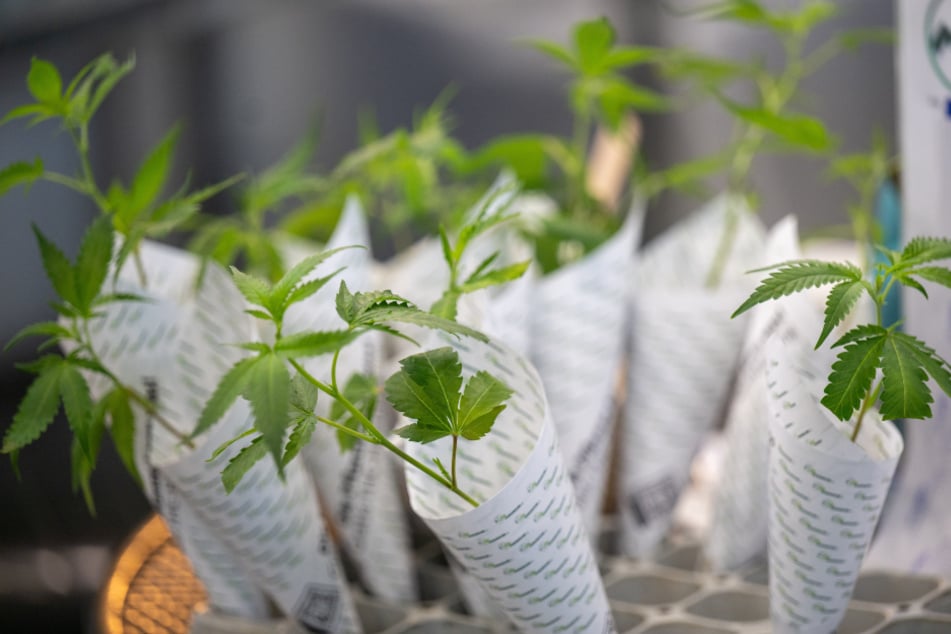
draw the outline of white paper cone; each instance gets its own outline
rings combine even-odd
[[[361,443],[346,453],[341,453],[335,431],[320,424],[302,455],[319,491],[326,510],[339,528],[343,544],[358,570],[362,582],[371,593],[383,599],[395,602],[412,602],[418,599],[408,526],[392,470],[392,459],[383,449]],[[334,299],[340,280],[345,281],[352,291],[369,290],[371,258],[368,249],[347,249],[332,256],[312,275],[321,276],[340,267],[346,267],[334,280],[311,297],[292,307],[287,313],[285,331],[289,334],[310,330],[331,330],[345,328],[345,324],[336,312]],[[337,368],[338,384],[342,389],[349,377],[358,372],[377,377],[379,372],[381,338],[374,332],[363,337],[343,350]],[[326,250],[351,245],[369,246],[369,235],[363,210],[355,197],[350,197]],[[318,379],[330,382],[331,360],[330,355],[303,360],[304,367]],[[290,264],[321,249],[301,250],[300,245],[293,252],[285,254]],[[330,409],[330,398],[318,398],[318,414],[328,416]]]
[[[892,423],[883,423],[876,415],[867,415],[856,443],[850,442],[851,424],[839,421],[819,403],[825,373],[808,367],[794,341],[787,345],[777,336],[767,342],[767,380],[770,439],[769,474],[769,543],[771,616],[775,632],[833,633],[844,615],[861,565],[875,528],[904,443]]]
[[[643,558],[654,553],[671,526],[674,508],[689,478],[690,466],[703,441],[721,418],[744,333],[745,318],[730,319],[731,314],[742,300],[744,292],[652,291],[640,289],[633,304],[627,404],[621,438],[620,513],[620,544],[624,554]]]
[[[481,503],[476,509],[410,466],[405,466],[412,508],[426,523],[453,557],[461,563],[522,632],[616,632],[593,553],[549,416],[540,378],[521,357],[496,344],[484,344],[469,339],[450,342],[459,352],[465,376],[483,369],[502,379],[515,391],[487,437],[475,442],[462,441],[459,453],[460,487]],[[407,443],[407,451],[428,465],[436,457],[450,465],[450,441],[446,439],[425,445]]]
[[[624,224],[612,238],[586,257],[539,280],[535,289],[532,328],[531,359],[538,369],[547,393],[561,448],[584,518],[586,531],[592,538],[597,535],[606,487],[612,433],[616,412],[614,396],[623,357],[623,344],[628,317],[627,300],[630,294],[634,250],[640,235],[644,209],[636,205],[630,212]]]
[[[219,476],[228,458],[240,448],[233,446],[211,463],[206,461],[216,447],[253,425],[246,402],[239,400],[211,430],[199,437],[191,450],[154,418],[138,411],[137,454],[143,458],[139,468],[157,507],[162,510],[170,502],[161,495],[172,490],[181,496],[257,584],[267,592],[283,611],[309,627],[326,632],[359,632],[354,609],[318,512],[315,496],[301,465],[289,465],[286,484],[280,482],[272,460],[261,460],[230,496],[225,492]],[[136,271],[128,265],[120,277],[121,289],[144,295],[149,301],[108,306],[92,332],[94,346],[109,369],[156,404],[161,416],[185,435],[191,432],[203,407],[222,376],[242,354],[233,344],[254,339],[253,325],[244,311],[244,300],[224,271],[211,265],[199,290],[193,288],[200,262],[194,256],[160,245],[145,243],[141,252],[148,282],[147,289],[136,288]]]
[[[636,288],[632,300],[627,404],[623,422],[620,491],[622,551],[639,558],[653,553],[671,526],[674,508],[689,477],[690,466],[704,439],[723,414],[744,333],[745,318],[730,320],[730,316],[752,287],[752,281],[738,281],[739,274],[759,264],[763,248],[763,230],[742,199],[721,196],[650,243],[638,257],[635,272]],[[722,284],[714,290],[705,287],[727,216],[733,212],[739,215],[734,241],[723,269]]]
[[[756,307],[750,313],[749,327],[744,340],[735,383],[724,427],[726,453],[722,463],[722,472],[716,489],[712,522],[705,540],[704,553],[711,567],[717,571],[735,570],[766,553],[768,522],[766,475],[768,467],[768,431],[766,405],[767,395],[762,386],[765,369],[765,343],[772,334],[782,330],[785,339],[798,338],[804,342],[815,335],[812,330],[819,317],[804,296],[796,296]],[[771,230],[765,244],[763,265],[800,258],[797,223],[794,217],[785,217]]]

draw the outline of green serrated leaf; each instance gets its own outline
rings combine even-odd
[[[255,464],[266,456],[269,450],[263,435],[257,437],[230,459],[221,475],[222,482],[226,492],[231,493]]]
[[[56,67],[52,63],[34,57],[31,61],[31,66],[27,78],[27,85],[31,94],[38,102],[49,105],[58,105],[61,100],[62,90],[62,80]]]
[[[883,375],[880,412],[884,420],[893,420],[905,418],[918,419],[930,418],[933,399],[927,384],[927,375],[920,362],[916,352],[907,340],[892,336],[885,339],[881,365]]]
[[[92,417],[93,405],[88,384],[78,369],[70,364],[64,364],[60,370],[59,384],[60,394],[67,420],[74,435],[79,442],[84,452],[91,463],[95,463],[93,451],[93,424]]]
[[[942,267],[919,267],[906,272],[905,275],[916,275],[928,281],[936,283],[946,287],[951,288],[951,271]]]
[[[57,116],[57,110],[45,104],[28,104],[14,108],[2,118],[0,118],[0,127],[9,121],[30,116],[34,117],[31,125],[40,121]]]
[[[36,158],[33,163],[21,162],[16,162],[11,164],[0,170],[0,197],[15,186],[22,185],[28,189],[33,182],[42,177],[44,170],[44,166],[41,158]]]
[[[853,281],[858,282],[862,280],[862,271],[849,262],[838,263],[815,260],[800,260],[782,264],[763,280],[748,299],[733,313],[732,318],[759,304],[807,289],[837,282]]]
[[[288,299],[302,280],[320,264],[333,255],[343,250],[363,247],[355,246],[348,246],[329,250],[305,258],[291,268],[273,287],[271,291],[271,305],[275,307],[282,306],[286,308],[288,304]]]
[[[914,357],[927,374],[933,378],[938,386],[951,397],[951,372],[947,361],[941,358],[935,351],[920,340],[913,336],[896,330],[891,336],[897,339],[906,351]]]
[[[951,239],[944,238],[916,237],[909,241],[901,253],[900,261],[893,268],[897,270],[901,270],[938,260],[951,258]]]
[[[478,440],[490,431],[492,426],[500,413],[505,409],[504,403],[514,392],[501,381],[484,371],[479,371],[468,380],[460,402],[458,424],[458,434],[469,440]]]
[[[431,329],[438,330],[454,335],[462,335],[474,338],[481,341],[488,341],[487,337],[480,332],[468,327],[411,306],[395,305],[385,305],[367,309],[353,325],[373,326],[379,324],[387,324],[392,322],[407,323]]]
[[[444,347],[408,357],[400,361],[401,369],[385,381],[385,391],[387,398],[394,408],[410,419],[415,420],[416,424],[404,428],[400,435],[412,440],[424,436],[431,440],[451,434],[455,430],[462,382],[461,367],[457,353],[452,348]]]
[[[83,239],[77,258],[75,271],[77,302],[77,307],[86,314],[90,312],[108,274],[109,267],[113,252],[113,232],[111,219],[107,216],[99,216],[90,226]]]
[[[305,332],[284,336],[275,343],[274,352],[287,358],[299,358],[310,357],[333,353],[350,343],[360,336],[361,332],[354,330],[339,330],[335,331],[327,331]]]
[[[56,322],[41,322],[34,324],[28,325],[15,334],[5,346],[4,351],[8,350],[21,340],[29,337],[42,336],[47,336],[62,340],[69,340],[74,338],[74,332]]]
[[[824,325],[816,344],[814,348],[818,349],[838,324],[842,322],[849,314],[867,287],[863,281],[849,281],[837,285],[831,289],[827,298],[824,316]]]
[[[572,69],[578,69],[578,64],[571,52],[564,47],[554,42],[543,40],[533,40],[528,42],[529,45],[545,55],[562,63]]]
[[[310,441],[317,424],[317,419],[312,415],[298,418],[294,424],[285,447],[281,462],[284,467],[288,465]]]
[[[499,285],[512,281],[520,277],[526,272],[532,261],[524,261],[472,276],[462,286],[464,292],[471,292],[481,289]]]
[[[874,324],[858,325],[850,330],[832,344],[832,348],[840,347],[859,340],[884,336],[888,334],[888,330],[883,327]]]
[[[154,203],[166,184],[172,161],[172,157],[180,135],[181,130],[179,126],[174,126],[148,155],[139,168],[130,187],[129,196],[129,207],[134,216],[150,208]],[[131,225],[132,218],[125,218]]]
[[[286,300],[286,306],[289,307],[312,296],[322,288],[344,268],[341,268],[324,277],[316,278],[303,283],[294,288]]]
[[[226,441],[214,449],[210,457],[206,459],[206,462],[212,462],[228,449],[236,443],[242,440],[258,433],[255,429],[249,429]]]
[[[136,481],[141,483],[141,476],[138,470],[135,459],[135,423],[134,414],[130,404],[128,394],[120,390],[114,390],[108,397],[108,410],[110,418],[110,434],[118,455],[129,472]]]
[[[609,21],[605,17],[579,23],[574,30],[574,43],[576,51],[578,67],[584,73],[598,73],[603,67],[603,63],[615,41],[615,32]]]
[[[232,266],[230,269],[236,285],[239,290],[248,302],[265,308],[269,308],[269,299],[271,291],[270,285],[265,281],[257,277],[244,273]]]
[[[201,412],[198,422],[190,437],[194,438],[208,429],[222,418],[239,396],[243,394],[248,384],[252,379],[252,371],[262,357],[249,357],[238,362],[224,375]]]
[[[57,246],[46,238],[34,224],[33,230],[39,245],[43,265],[47,275],[58,295],[65,301],[74,306],[78,305],[76,278],[72,265],[68,259]]]
[[[40,371],[37,377],[30,385],[20,403],[12,423],[4,435],[2,451],[8,453],[18,450],[36,440],[46,429],[52,421],[59,408],[60,400],[60,380],[64,363],[60,358],[58,364],[50,361]]]
[[[833,138],[829,134],[821,120],[808,116],[788,113],[778,114],[764,109],[745,107],[725,99],[721,99],[728,110],[741,119],[749,123],[765,129],[791,144],[817,152],[823,152],[832,148],[834,144]]]
[[[859,408],[869,390],[877,372],[885,343],[888,338],[887,333],[852,341],[840,352],[832,368],[821,402],[841,420],[849,420],[855,410]]]
[[[288,406],[290,395],[290,375],[283,359],[274,353],[260,356],[251,367],[244,393],[251,406],[255,420],[255,428],[261,432],[264,443],[282,472],[281,460],[285,431],[289,421]]]

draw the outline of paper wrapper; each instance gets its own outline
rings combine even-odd
[[[289,465],[286,484],[280,482],[272,460],[261,460],[229,496],[219,478],[227,459],[240,448],[239,443],[210,463],[206,461],[216,447],[252,426],[247,403],[238,401],[218,424],[196,440],[196,448],[187,448],[152,417],[137,411],[136,446],[139,470],[157,509],[170,514],[172,530],[187,530],[189,523],[176,520],[175,509],[190,509],[218,542],[203,539],[209,534],[179,536],[185,548],[210,542],[214,550],[201,553],[197,570],[208,569],[200,562],[230,553],[230,561],[220,563],[215,569],[246,570],[254,584],[266,592],[285,613],[312,628],[330,632],[359,632],[354,609],[318,511],[315,495],[301,464]],[[149,287],[140,289],[134,268],[128,265],[120,277],[120,289],[145,296],[149,301],[108,305],[92,330],[93,345],[110,370],[155,403],[162,417],[184,434],[190,433],[219,379],[239,357],[242,351],[230,344],[251,340],[255,333],[249,317],[243,313],[245,302],[223,269],[210,265],[199,290],[193,288],[200,262],[195,257],[162,245],[143,243],[141,250]],[[210,590],[231,597],[251,594],[249,585],[234,581],[240,589]],[[261,604],[258,596],[251,605]]]
[[[394,602],[415,602],[418,598],[408,527],[397,484],[393,459],[384,449],[360,442],[348,452],[341,453],[335,430],[320,424],[302,455],[320,493],[325,509],[338,527],[345,550],[355,564],[362,583],[372,595]],[[367,249],[348,249],[331,256],[312,276],[320,276],[341,267],[346,267],[334,280],[310,298],[292,307],[288,312],[285,329],[288,334],[309,330],[330,330],[344,328],[345,324],[336,313],[334,297],[341,279],[353,290],[369,290],[371,258]],[[342,387],[351,375],[358,372],[374,376],[379,374],[381,338],[377,333],[368,333],[342,351],[337,368],[338,384]],[[356,197],[350,197],[326,249],[353,245],[369,246],[369,236],[364,213]],[[303,360],[306,370],[321,380],[329,381],[331,370],[330,355]],[[286,259],[291,263],[322,249],[314,247],[305,251],[298,244],[293,250],[285,250]],[[327,417],[330,409],[330,398],[318,398],[317,413]],[[374,422],[385,428],[378,415]]]
[[[620,479],[620,543],[624,553],[638,558],[652,555],[670,528],[676,504],[688,480],[693,458],[724,412],[746,325],[746,318],[729,319],[751,288],[753,281],[737,282],[738,274],[759,264],[763,249],[763,229],[740,200],[722,196],[648,245],[637,259],[632,307],[627,404],[622,426]],[[735,241],[724,270],[723,283],[716,290],[704,287],[727,213],[739,213]]]
[[[412,508],[438,537],[449,553],[468,571],[519,630],[527,633],[579,632],[616,632],[595,559],[549,416],[541,381],[525,360],[504,347],[467,340],[448,342],[459,351],[465,376],[483,369],[504,380],[515,392],[489,434],[477,442],[462,441],[459,453],[460,487],[481,503],[476,509],[409,465],[405,466]],[[436,457],[449,465],[451,441],[446,439],[425,445],[407,443],[407,451],[428,465]]]
[[[850,442],[851,424],[840,422],[819,403],[824,373],[807,366],[797,342],[785,343],[777,336],[767,342],[767,384],[770,439],[769,470],[769,551],[771,612],[774,632],[833,633],[844,615],[863,560],[880,515],[903,446],[901,437],[891,423],[883,423],[876,415],[867,415],[856,443]]]
[[[716,571],[734,570],[765,554],[767,546],[768,515],[766,477],[768,462],[767,396],[763,386],[766,360],[765,345],[768,338],[780,330],[787,340],[801,340],[805,346],[822,316],[809,305],[805,297],[798,295],[755,307],[750,312],[749,326],[742,347],[735,384],[724,427],[726,453],[722,463],[721,477],[716,489],[712,522],[704,543],[704,553],[709,564]],[[765,245],[765,256],[773,263],[800,258],[797,225],[794,217],[787,217],[780,221],[770,232]]]
[[[605,492],[616,411],[614,396],[623,357],[623,342],[628,321],[627,300],[630,294],[634,250],[639,239],[644,210],[636,205],[616,235],[584,258],[539,280],[534,293],[531,357],[543,381],[566,466],[580,504],[587,534],[593,537],[597,535]]]

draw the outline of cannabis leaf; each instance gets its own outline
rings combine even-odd
[[[856,325],[832,344],[833,349],[841,348],[831,369],[821,403],[842,420],[849,422],[857,412],[851,440],[857,439],[866,412],[879,402],[882,419],[931,418],[933,399],[929,379],[951,397],[951,366],[930,347],[915,337],[898,331],[894,325],[887,327],[882,323],[882,310],[895,283],[925,292],[914,276],[946,286],[951,282],[951,270],[943,267],[922,265],[951,257],[951,241],[941,238],[914,238],[900,253],[883,249],[889,262],[876,265],[867,280],[853,264],[803,260],[783,263],[763,270],[773,271],[735,312],[735,316],[761,303],[817,286],[833,284],[826,301],[822,331],[816,345],[817,349],[855,307],[860,296],[867,293],[876,306],[877,323]]]
[[[453,437],[451,480],[456,485],[456,466],[457,441],[460,436],[468,440],[478,440],[490,431],[498,416],[505,408],[504,403],[514,392],[502,382],[485,371],[480,371],[470,377],[463,391],[462,366],[457,352],[448,346],[407,357],[400,362],[401,369],[385,381],[385,395],[395,409],[416,422],[397,429],[396,433],[411,441],[427,443],[449,436]]]

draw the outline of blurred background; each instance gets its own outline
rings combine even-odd
[[[321,2],[290,0],[0,0],[0,114],[29,100],[24,80],[33,55],[54,62],[68,78],[94,57],[109,50],[122,60],[134,52],[137,69],[118,86],[93,122],[92,137],[94,169],[103,179],[128,178],[147,151],[177,120],[185,124],[176,161],[182,176],[190,168],[195,185],[209,184],[240,171],[254,172],[271,164],[300,139],[319,113],[322,124],[317,164],[327,170],[357,144],[357,112],[371,107],[382,131],[410,124],[414,112],[428,106],[450,83],[458,90],[450,105],[456,136],[470,149],[497,135],[524,130],[570,135],[571,117],[564,96],[565,77],[551,62],[518,41],[534,37],[567,41],[573,22],[603,14],[611,18],[623,43],[671,45],[738,59],[764,58],[771,65],[781,62],[781,51],[766,33],[684,17],[680,11],[689,1],[534,0],[461,3],[432,0]],[[118,547],[148,512],[148,506],[107,442],[93,484],[99,512],[92,518],[68,482],[69,438],[64,420],[55,422],[51,433],[21,455],[22,478],[18,483],[5,458],[0,465],[0,632],[96,632],[95,602]],[[50,184],[38,184],[26,198],[19,188],[0,200],[0,340],[5,341],[25,324],[52,317],[51,296],[29,228],[33,222],[72,256],[93,210],[82,198]],[[871,46],[837,58],[803,85],[804,101],[839,138],[843,152],[866,151],[872,129],[880,128],[894,149],[895,111],[894,51],[888,46]],[[804,233],[846,222],[844,206],[850,191],[824,176],[825,165],[802,157],[769,156],[756,163],[752,178],[765,204],[762,214],[769,225],[787,213],[799,214]],[[683,112],[644,117],[644,156],[650,165],[660,167],[717,150],[725,144],[732,126],[718,104],[702,103]],[[41,156],[48,165],[68,173],[76,167],[71,141],[45,123],[31,129],[17,122],[0,127],[0,165]],[[893,26],[893,3],[889,0],[844,1],[842,15],[817,31],[817,42],[840,28]],[[30,346],[21,346],[0,356],[0,429],[8,424],[30,378],[13,366],[32,357]],[[664,196],[649,212],[648,239],[698,204],[683,196]],[[218,197],[214,210],[228,212],[228,197]]]

